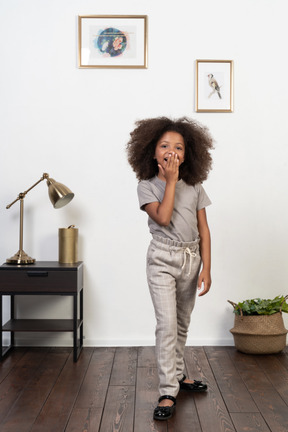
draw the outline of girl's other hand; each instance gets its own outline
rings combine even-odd
[[[211,277],[210,272],[206,272],[203,270],[202,270],[199,275],[198,280],[198,284],[199,296],[202,296],[208,293],[210,289],[212,281],[211,282]]]

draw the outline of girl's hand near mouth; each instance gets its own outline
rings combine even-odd
[[[164,166],[160,164],[158,164],[159,169],[159,173],[161,173],[160,179],[161,178],[168,183],[173,182],[177,183],[179,175],[179,159],[177,154],[173,152],[169,153],[168,157],[163,159],[166,162]]]

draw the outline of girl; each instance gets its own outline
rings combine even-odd
[[[199,392],[207,390],[207,385],[200,381],[188,380],[184,374],[184,351],[191,314],[194,307],[197,287],[201,297],[208,292],[211,284],[210,267],[210,235],[205,208],[211,203],[201,184],[207,177],[212,165],[212,160],[209,150],[213,148],[213,141],[207,129],[189,118],[174,120],[164,117],[138,121],[127,145],[128,160],[140,182],[137,188],[140,208],[148,214],[148,225],[153,238],[147,251],[147,278],[156,318],[156,353],[159,377],[159,388],[160,396],[158,405],[154,411],[154,420],[166,420],[172,416],[176,403],[176,399],[179,389]],[[200,272],[201,260],[203,266]]]

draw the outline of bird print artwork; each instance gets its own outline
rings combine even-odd
[[[220,88],[221,88],[218,83],[213,74],[209,73],[211,74],[208,74],[208,80],[209,86],[213,89],[211,93],[210,93],[208,97],[210,98],[216,91],[217,93],[219,98],[222,99],[221,93],[220,92]]]

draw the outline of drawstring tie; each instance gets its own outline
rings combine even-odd
[[[183,252],[184,254],[184,261],[181,270],[183,270],[186,264],[187,260],[187,255],[189,255],[190,259],[189,265],[189,269],[188,276],[190,275],[192,268],[192,259],[197,256],[195,252],[193,252],[187,247],[186,248]]]

